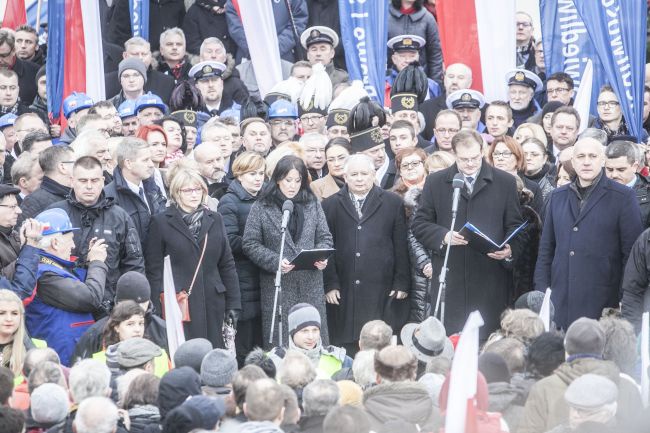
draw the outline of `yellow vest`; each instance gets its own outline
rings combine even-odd
[[[154,369],[153,374],[160,378],[166,373],[170,370],[170,361],[168,356],[165,350],[161,348],[161,355],[153,359],[154,365]],[[106,355],[105,350],[103,350],[94,354],[93,354],[92,358],[101,362],[106,363]]]

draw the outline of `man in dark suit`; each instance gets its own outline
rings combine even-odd
[[[486,324],[480,329],[483,338],[499,326],[499,317],[510,301],[510,292],[512,284],[511,262],[518,249],[516,238],[502,249],[492,253],[484,254],[468,245],[468,240],[458,233],[466,222],[470,222],[496,242],[501,242],[522,223],[515,177],[492,167],[483,160],[481,149],[482,139],[479,133],[473,130],[462,130],[453,137],[452,146],[457,162],[453,166],[430,175],[427,179],[421,197],[421,204],[413,223],[412,229],[417,239],[428,249],[432,251],[433,274],[438,275],[442,266],[447,243],[452,245],[448,265],[445,320],[444,326],[451,333],[460,331],[469,313],[479,309]],[[458,172],[462,175],[465,183],[459,201],[456,225],[450,230],[452,215],[453,178]],[[437,293],[433,292],[430,299],[437,299]]]
[[[18,78],[19,96],[22,103],[26,106],[31,105],[37,93],[36,76],[40,66],[29,61],[22,60],[16,56],[14,31],[8,29],[0,29],[0,69],[9,69],[15,72]]]
[[[374,161],[366,155],[359,154],[348,157],[345,173],[346,185],[336,194],[325,199],[322,203],[336,251],[335,256],[330,259],[324,275],[324,281],[329,318],[331,342],[356,353],[361,329],[366,322],[377,319],[385,319],[384,309],[389,297],[401,300],[407,297],[410,284],[410,271],[407,246],[407,231],[404,206],[400,197],[374,185],[375,177]]]
[[[620,286],[625,264],[633,244],[642,231],[641,214],[634,190],[607,178],[602,171],[605,159],[604,147],[594,138],[583,138],[576,142],[571,160],[577,176],[576,180],[554,191],[549,198],[535,274],[535,286],[537,290],[545,290],[549,287],[553,290],[551,299],[555,307],[554,321],[561,329],[567,329],[572,322],[581,317],[599,318],[604,307],[618,307]]]

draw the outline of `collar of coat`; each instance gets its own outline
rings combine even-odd
[[[474,182],[473,190],[472,195],[476,195],[485,185],[492,183],[494,174],[494,168],[483,159],[481,165],[480,171],[478,173]],[[461,173],[458,169],[457,165],[455,164],[445,170],[447,170],[446,182],[451,184],[455,175]],[[468,195],[466,188],[462,188],[461,194],[467,197]]]

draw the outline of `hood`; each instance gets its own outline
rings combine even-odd
[[[417,186],[406,191],[404,195],[404,203],[407,208],[412,209],[416,208],[419,204],[420,198],[422,193],[422,189],[418,188]]]
[[[235,179],[228,185],[227,192],[233,193],[239,200],[244,201],[253,201],[257,198],[253,196],[244,189],[239,180]],[[264,184],[262,188],[264,188]]]
[[[284,433],[278,426],[273,423],[269,421],[249,421],[239,425],[238,433]]]
[[[161,417],[165,417],[169,411],[180,405],[190,396],[201,394],[200,376],[190,367],[185,366],[171,370],[162,377],[159,387],[158,404]]]
[[[567,385],[577,378],[585,374],[590,373],[605,376],[617,384],[619,383],[619,377],[620,371],[614,362],[610,361],[601,360],[593,358],[580,358],[570,362],[566,362],[562,364],[555,370],[554,374]]]
[[[426,389],[423,385],[416,382],[396,382],[380,384],[365,391],[363,398],[363,403],[367,411],[373,415],[379,422],[383,423],[392,419],[401,419],[422,426],[428,423],[434,417],[434,405]]]
[[[503,412],[513,405],[518,405],[522,406],[525,401],[521,401],[521,395],[516,388],[505,382],[496,382],[488,384],[489,400],[489,411]]]
[[[234,70],[236,65],[235,66],[235,61],[233,57],[229,52],[226,57],[226,64],[225,62],[226,67],[225,71],[222,74],[222,79],[225,80],[231,76],[232,76]]]

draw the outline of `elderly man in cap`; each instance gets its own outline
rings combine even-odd
[[[223,100],[223,85],[222,74],[226,68],[225,64],[214,61],[205,61],[199,63],[191,68],[188,75],[193,79],[203,98],[204,106],[201,110],[211,116],[217,116],[223,111],[231,107],[233,100],[229,101]]]
[[[147,79],[147,74],[146,67],[143,61],[136,57],[129,57],[124,59],[119,63],[117,79],[119,80],[121,91],[109,100],[117,108],[124,102],[128,100],[134,101],[144,94],[144,89]]]
[[[324,66],[331,80],[333,89],[339,84],[348,81],[349,77],[347,72],[334,66],[333,60],[335,55],[335,49],[339,43],[339,37],[333,29],[323,26],[314,26],[308,28],[302,32],[300,39],[301,44],[306,51],[309,63],[313,65],[319,63]]]
[[[70,366],[75,345],[81,336],[93,322],[92,314],[102,302],[108,269],[105,262],[107,255],[107,246],[103,239],[92,238],[87,255],[89,265],[85,275],[79,275],[71,258],[71,253],[74,246],[73,232],[80,229],[73,227],[67,213],[61,209],[50,209],[39,214],[36,218],[43,226],[42,237],[39,242],[40,256],[37,275],[38,281],[34,294],[26,302],[26,326],[31,336],[46,341],[48,346],[57,351],[63,365]]]
[[[391,52],[391,60],[392,66],[386,79],[385,100],[389,99],[394,81],[398,73],[411,64],[420,60],[420,50],[425,46],[426,42],[421,36],[405,34],[396,36],[387,41],[387,45]],[[441,93],[440,85],[435,81],[428,77],[428,86],[429,90],[427,99],[432,99],[437,97]]]
[[[513,127],[515,129],[529,118],[541,111],[541,108],[534,99],[534,95],[543,90],[543,84],[537,75],[525,69],[515,69],[506,74],[508,89],[509,104],[513,112],[513,118],[514,122]]]
[[[74,92],[63,100],[63,109],[64,115],[67,121],[67,126],[60,138],[59,142],[63,144],[70,144],[75,139],[77,134],[76,127],[80,118],[87,114],[90,108],[94,105],[94,101],[87,95],[83,93]]]
[[[565,393],[571,384],[580,377],[588,373],[593,373],[605,377],[618,386],[618,395],[617,399],[618,409],[616,418],[620,422],[633,419],[641,410],[641,398],[637,387],[632,381],[620,375],[620,371],[614,362],[602,359],[605,343],[605,334],[600,324],[592,319],[580,318],[571,325],[567,331],[565,338],[566,361],[557,368],[553,374],[540,380],[532,386],[524,409],[524,413],[519,426],[518,433],[541,433],[546,432],[561,424],[569,422],[569,407],[564,400]]]
[[[440,357],[452,360],[454,353],[453,345],[447,337],[445,328],[441,322],[435,317],[429,317],[421,323],[410,323],[404,326],[401,331],[400,336],[403,345],[413,353],[420,363],[424,365],[436,358]]]
[[[160,97],[148,91],[147,93],[137,98],[135,106],[135,113],[138,118],[140,125],[151,125],[156,121],[162,119],[167,112],[167,107],[163,102]]]
[[[115,305],[123,301],[131,300],[139,304],[141,308],[145,311],[144,334],[147,338],[163,349],[168,351],[168,346],[165,321],[159,315],[155,314],[152,304],[150,300],[151,294],[151,289],[148,281],[144,275],[135,271],[129,271],[120,276],[116,284]],[[79,340],[75,348],[73,360],[91,357],[93,354],[102,350],[103,340],[103,332],[109,317],[103,317],[95,322],[83,335]]]
[[[122,124],[122,135],[126,137],[135,136],[140,125],[138,117],[135,111],[136,106],[136,102],[132,100],[126,100],[120,104],[118,108],[118,114],[121,120]]]
[[[285,355],[288,350],[296,350],[306,355],[317,370],[320,377],[329,378],[342,368],[352,367],[352,359],[346,355],[345,349],[334,346],[323,346],[321,338],[321,319],[320,314],[314,306],[306,303],[300,303],[293,306],[289,312],[288,317],[289,343],[287,348],[276,347],[269,351],[269,355],[276,365],[280,365]]]
[[[116,360],[122,374],[133,369],[141,369],[148,373],[161,377],[165,372],[169,370],[169,361],[165,352],[158,346],[147,338],[138,337],[134,337],[125,340],[117,344],[116,353]]]
[[[481,110],[485,104],[485,100],[482,93],[471,89],[462,89],[454,92],[448,95],[446,99],[447,108],[456,111],[461,117],[462,123],[462,127],[476,130],[481,133],[485,132],[486,126],[480,121],[481,117]]]
[[[270,105],[268,113],[268,121],[271,126],[271,136],[274,147],[284,142],[294,140],[297,133],[297,126],[296,121],[298,118],[298,113],[296,105],[284,99],[278,99]]]

